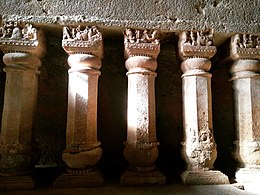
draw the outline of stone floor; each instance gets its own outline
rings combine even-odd
[[[0,193],[2,195],[22,195],[20,194],[37,195],[68,195],[73,194],[71,195],[86,194],[90,195],[103,194],[109,195],[126,194],[142,195],[159,194],[172,194],[177,195],[175,194],[186,195],[244,195],[256,195],[260,193],[254,193],[239,189],[232,184],[226,185],[190,185],[176,184],[157,186],[132,187],[123,187],[116,183],[106,183],[105,186],[96,188],[88,188],[66,189],[40,188],[29,191],[6,191]]]
[[[172,177],[167,177],[166,184],[164,185],[133,187],[120,186],[119,182],[122,171],[114,172],[108,173],[107,171],[103,187],[77,188],[60,189],[52,187],[53,181],[55,181],[60,174],[64,172],[65,169],[63,167],[59,168],[39,168],[35,170],[36,180],[36,189],[32,190],[0,191],[0,195],[19,195],[23,194],[27,195],[71,195],[69,194],[76,195],[81,194],[94,195],[98,195],[102,194],[107,195],[117,195],[123,194],[132,195],[160,194],[201,195],[260,195],[260,190],[253,193],[246,190],[242,190],[237,187],[239,186],[237,183],[231,184],[221,185],[186,185],[182,184],[179,175],[176,171]],[[232,183],[234,182],[234,179],[230,179]]]

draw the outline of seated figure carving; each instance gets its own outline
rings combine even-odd
[[[80,30],[82,29],[80,25],[79,24],[76,28],[68,27],[63,27],[63,40],[72,41],[94,41],[100,38],[101,37],[101,33],[99,31],[96,26],[91,26],[93,27],[86,26],[84,30]]]
[[[28,23],[24,25],[18,22],[4,22],[3,26],[1,27],[0,28],[0,38],[5,39],[14,39],[31,40],[37,40],[37,29],[32,26],[33,25]]]
[[[156,30],[141,30],[137,29],[137,30],[130,29],[126,29],[124,32],[125,36],[125,43],[153,43],[158,44],[159,42],[158,35],[158,31]]]

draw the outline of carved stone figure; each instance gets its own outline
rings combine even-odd
[[[69,55],[75,53],[79,53],[90,54],[95,56],[99,58],[102,58],[103,54],[103,40],[102,35],[98,28],[95,26],[88,26],[84,27],[79,25],[76,27],[63,27],[63,37],[62,44],[63,48]]]
[[[89,27],[87,25],[83,31],[82,28],[79,24],[76,28],[70,27],[63,27],[63,40],[72,41],[93,41],[99,39],[101,36],[101,34],[99,30],[95,26]]]
[[[236,34],[231,37],[230,48],[230,55],[231,59],[235,60],[240,59],[245,59],[249,58],[250,59],[252,58],[260,60],[259,52],[260,44],[260,36],[251,34]]]
[[[22,38],[22,33],[20,28],[19,27],[17,22],[14,22],[14,28],[12,32],[11,39],[18,39]]]
[[[32,24],[27,23],[26,25],[16,22],[5,22],[1,28],[0,30],[0,34],[1,38],[7,39],[11,39],[15,40],[16,39],[33,40],[37,40],[37,29],[32,26]]]
[[[235,36],[234,34],[234,43],[235,43],[237,47],[241,47],[242,49],[243,46],[240,34],[236,34]]]
[[[71,37],[75,38],[74,37],[73,35],[72,37],[72,33],[69,29],[69,27],[63,27],[63,39],[71,39]]]
[[[251,34],[235,34],[232,38],[231,44],[234,45],[235,45],[240,48],[259,48],[260,42],[260,36],[256,36]],[[233,45],[232,47],[234,47]]]
[[[194,46],[198,44],[197,43],[195,35],[192,30],[190,33],[189,41],[191,41],[189,43]]]
[[[259,35],[256,39],[256,48],[260,48],[260,37]]]
[[[140,55],[152,57],[155,60],[158,56],[160,49],[159,38],[158,40],[159,32],[156,30],[149,30],[129,29],[125,29],[124,34],[124,38],[125,48],[124,52],[125,56],[126,59],[130,57],[131,56],[140,56]]]
[[[182,32],[181,37],[181,39],[179,43],[181,45],[201,46],[211,46],[213,43],[213,31],[211,30],[207,30],[209,31],[186,31]]]
[[[158,37],[158,33],[160,33],[156,30],[143,30],[135,29],[137,30],[130,29],[126,29],[124,32],[125,38],[125,42],[134,43],[159,43]]]
[[[215,55],[216,51],[216,47],[212,46],[213,42],[213,30],[202,31],[198,31],[192,30],[194,31],[183,31],[179,36],[180,38],[178,43],[180,51],[179,50],[180,56],[183,60],[184,59],[196,57],[204,58],[210,58]]]
[[[125,32],[125,42],[135,43],[135,38],[131,29],[126,29]]]
[[[28,22],[23,29],[22,31],[23,37],[23,39],[32,40],[36,40],[37,38],[37,29],[32,26],[32,24],[28,24]]]
[[[14,27],[12,22],[7,23],[6,21],[3,25],[3,34],[2,38],[10,38],[12,36],[12,32]]]

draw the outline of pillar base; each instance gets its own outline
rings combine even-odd
[[[236,173],[236,180],[239,184],[243,185],[244,189],[247,191],[258,193],[260,192],[260,188],[259,184],[260,178],[260,168],[240,168]]]
[[[94,187],[98,187],[103,186],[104,182],[103,175],[97,171],[90,171],[92,172],[82,173],[66,173],[61,175],[54,181],[53,186],[55,188],[77,188]]]
[[[36,182],[32,176],[28,175],[20,175],[18,176],[12,175],[10,176],[0,176],[0,189],[1,191],[8,190],[31,190],[35,188],[36,184]]]
[[[120,185],[127,186],[134,186],[151,185],[161,185],[165,183],[166,181],[166,179],[164,175],[158,171],[154,170],[156,171],[141,172],[127,171],[121,176],[120,183]]]
[[[181,174],[181,177],[184,184],[193,184],[198,185],[196,184],[205,185],[210,185],[225,184],[229,184],[229,180],[227,176],[219,171],[213,170],[206,171],[200,170],[202,171],[186,171]]]

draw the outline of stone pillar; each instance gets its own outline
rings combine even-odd
[[[235,115],[236,121],[237,143],[236,147],[237,149],[236,156],[240,163],[241,167],[236,174],[236,178],[237,182],[243,184],[247,190],[255,190],[260,191],[259,185],[260,177],[260,73],[260,36],[257,36],[245,34],[237,34],[231,37],[231,45],[230,56],[234,61],[230,71],[232,75],[231,80],[233,83],[235,102]]]
[[[11,189],[30,189],[34,188],[35,183],[30,174],[35,164],[35,149],[33,128],[34,124],[35,112],[37,103],[38,85],[38,80],[39,68],[41,64],[40,58],[44,52],[44,41],[40,30],[39,32],[29,24],[24,25],[14,22],[4,23],[3,32],[0,39],[0,49],[5,53],[3,60],[6,66],[4,70],[6,73],[6,80],[4,102],[0,140],[0,189],[4,190]]]
[[[125,29],[125,58],[127,59],[125,64],[128,71],[127,75],[128,77],[128,94],[127,127],[127,141],[125,144],[124,156],[129,163],[129,169],[121,176],[120,185],[133,185],[156,184],[161,184],[165,183],[165,177],[160,172],[155,169],[155,161],[158,155],[158,144],[156,137],[156,122],[155,99],[155,94],[154,83],[156,75],[157,62],[156,60],[160,50],[159,40],[157,38],[158,31],[138,30]]]
[[[98,29],[94,26],[83,29],[79,25],[77,28],[63,27],[63,38],[62,45],[65,51],[69,54],[68,63],[71,68],[69,70],[68,106],[66,140],[66,149],[63,151],[62,158],[65,162],[67,166],[67,173],[62,175],[54,182],[54,186],[63,188],[70,187],[78,187],[99,186],[103,186],[103,178],[95,168],[95,166],[100,159],[102,155],[101,143],[97,139],[97,106],[98,84],[98,79],[100,74],[101,60],[103,53],[102,35]],[[72,32],[78,32],[75,34]]]
[[[224,184],[229,183],[228,177],[219,171],[213,169],[212,171],[214,162],[217,156],[216,144],[214,140],[213,132],[212,117],[211,82],[211,74],[208,72],[211,67],[211,63],[209,59],[216,53],[216,47],[212,46],[213,38],[213,33],[210,31],[190,31],[186,32],[181,32],[179,39],[179,53],[183,60],[181,67],[184,74],[182,75],[183,111],[184,138],[182,154],[187,164],[187,170],[181,174],[184,184]]]

